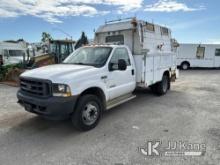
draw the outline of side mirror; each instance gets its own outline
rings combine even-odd
[[[125,60],[123,59],[119,59],[118,62],[118,70],[123,71],[127,69],[127,64]]]

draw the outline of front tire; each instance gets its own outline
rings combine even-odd
[[[89,95],[83,95],[79,100],[75,110],[72,116],[72,122],[75,128],[81,131],[87,131],[92,129],[96,127],[99,122],[103,108],[102,104],[100,100],[97,96],[88,94]]]

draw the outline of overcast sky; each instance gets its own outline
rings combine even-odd
[[[22,38],[30,42],[36,42],[40,41],[42,32],[45,31],[50,33],[55,39],[68,37],[65,33],[70,34],[74,39],[78,39],[82,31],[85,31],[89,38],[93,39],[94,33],[94,29],[96,29],[107,20],[111,20],[136,16],[140,19],[168,26],[172,29],[173,35],[179,42],[214,43],[220,43],[220,12],[219,8],[220,4],[220,0],[0,0],[0,40],[17,39]]]

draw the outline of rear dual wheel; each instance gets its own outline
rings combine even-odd
[[[160,96],[163,95],[165,95],[170,88],[170,80],[169,76],[165,74],[166,75],[163,75],[162,81],[158,83],[153,85],[152,87],[151,85],[151,90],[155,93]]]

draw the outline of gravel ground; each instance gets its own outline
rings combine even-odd
[[[20,165],[31,165],[47,164],[51,165],[82,164],[99,164],[103,165],[108,164],[156,164],[177,165],[181,164],[210,165],[218,165],[220,161],[220,78],[220,70],[189,70],[191,71],[181,72],[181,78],[172,85],[172,89],[166,96],[160,97],[155,96],[148,90],[137,90],[137,98],[105,113],[99,125],[92,131],[82,133],[75,130],[72,126],[70,121],[64,121],[60,122],[54,121],[47,121],[35,115],[24,111],[16,102],[16,94],[17,88],[11,87],[4,85],[0,85],[0,164],[5,165],[9,165],[13,164]],[[138,147],[145,146],[147,140],[155,140],[162,140],[162,143],[170,141],[187,141],[191,143],[206,143],[206,151],[202,157],[171,157],[159,156],[149,157],[145,156],[138,151]]]

